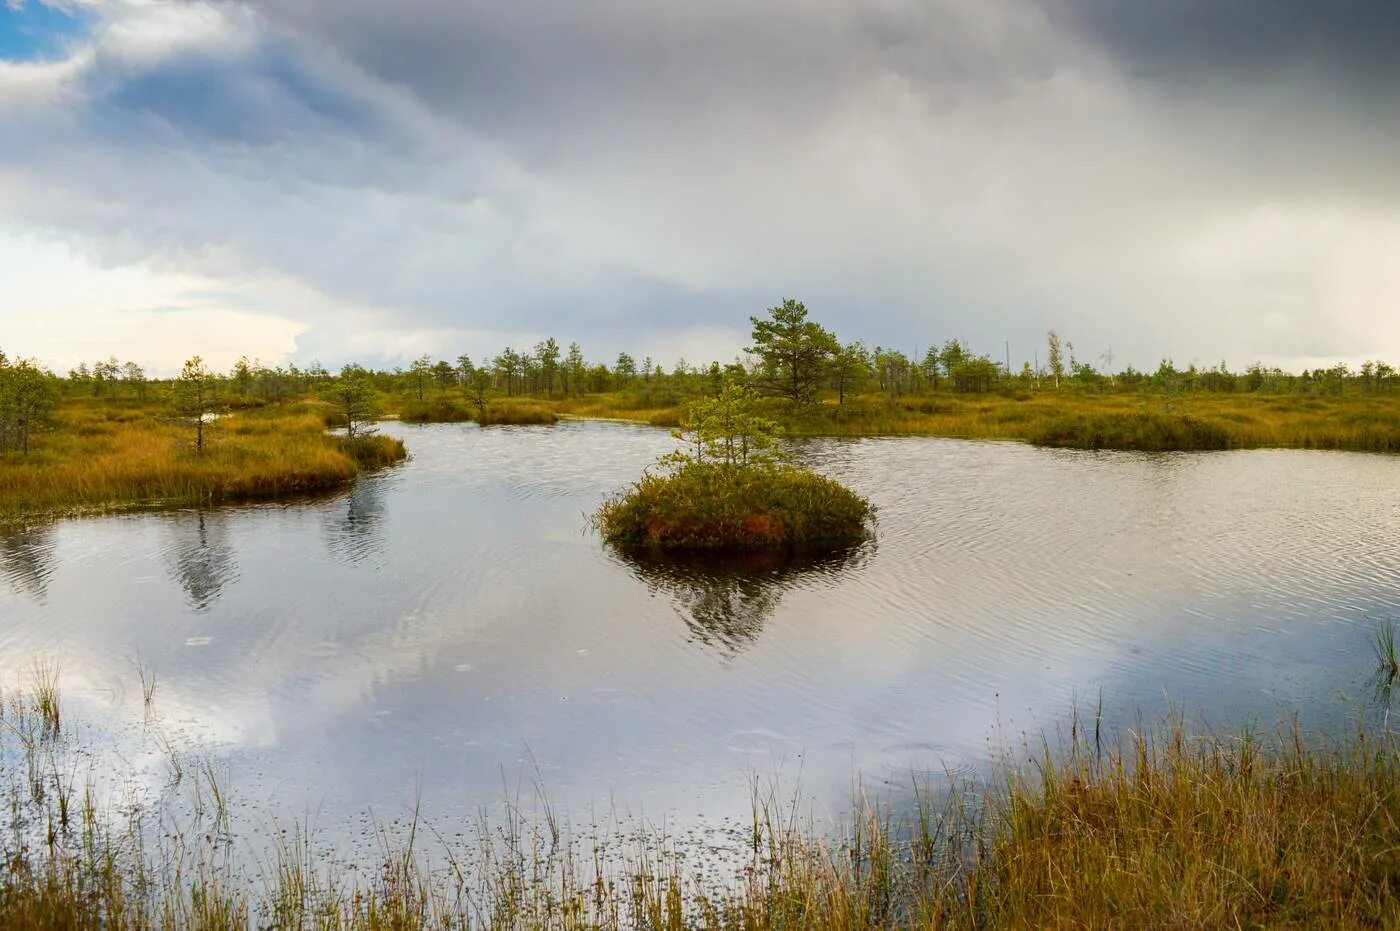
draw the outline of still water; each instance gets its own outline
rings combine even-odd
[[[638,564],[609,553],[586,528],[585,514],[673,444],[664,431],[613,423],[570,422],[551,428],[384,425],[407,442],[413,459],[332,498],[296,503],[73,520],[0,538],[0,668],[11,685],[40,657],[60,661],[67,717],[92,722],[124,764],[157,780],[172,742],[215,759],[245,812],[312,820],[327,831],[419,808],[436,821],[472,816],[501,797],[539,786],[571,818],[607,810],[671,822],[746,814],[754,776],[795,784],[818,806],[842,807],[857,777],[869,785],[921,773],[966,772],[1064,725],[1072,708],[1103,704],[1108,723],[1125,727],[1171,708],[1216,726],[1273,725],[1296,711],[1308,728],[1337,728],[1376,709],[1370,634],[1379,618],[1400,617],[1400,457],[1284,451],[1157,455],[1042,450],[1018,444],[920,438],[806,441],[799,458],[866,494],[880,509],[876,540],[855,553],[816,563]],[[137,662],[157,673],[153,715],[144,714]]]

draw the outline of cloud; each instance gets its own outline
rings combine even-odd
[[[1400,63],[1393,52],[1400,41],[1400,15],[1390,0],[1347,0],[1341,3],[1320,4],[1306,0],[1235,0],[1229,3],[1191,3],[1125,4],[1111,0],[1076,0],[1060,10],[1087,34],[1142,73],[1174,81],[1194,80],[1215,81],[1265,80],[1302,66],[1364,89],[1375,90],[1400,78]]]
[[[1051,325],[1086,347],[1144,366],[1163,354],[1201,362],[1400,356],[1397,208],[1395,70],[1382,48],[1400,18],[1380,4],[1355,4],[1322,29],[1304,6],[1186,7],[1176,15],[1100,2],[880,3],[654,5],[635,0],[514,4],[300,0],[188,3],[116,0],[101,7],[91,36],[59,61],[0,63],[0,210],[19,228],[66,240],[94,266],[203,277],[249,305],[287,298],[272,314],[295,323],[295,345],[271,344],[260,354],[375,361],[486,352],[553,334],[605,359],[623,348],[662,359],[724,357],[742,345],[746,317],[785,296],[799,296],[843,336],[907,348],[954,336],[1027,358]],[[30,352],[69,354],[61,339],[47,339]],[[31,295],[7,295],[2,317]]]

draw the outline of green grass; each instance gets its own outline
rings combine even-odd
[[[593,520],[606,542],[622,547],[697,548],[713,549],[777,547],[812,549],[846,547],[866,539],[874,512],[870,503],[833,480],[802,469],[785,465],[742,468],[710,463],[690,463],[668,474],[649,474],[603,504]]]

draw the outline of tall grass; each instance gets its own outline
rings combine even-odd
[[[31,670],[31,680],[32,710],[47,732],[55,735],[59,732],[61,725],[60,694],[59,689],[59,667],[56,661],[40,659],[36,660]]]
[[[1182,414],[1170,414],[1147,411],[1132,413],[1107,413],[1062,416],[1037,424],[1028,431],[1027,439],[1035,445],[1079,448],[1151,451],[1187,451],[1228,449],[1231,444],[1230,432],[1219,424]]]
[[[1388,681],[1400,677],[1400,654],[1397,654],[1397,622],[1391,618],[1379,623],[1373,634],[1373,649],[1380,669]]]
[[[519,398],[496,398],[487,402],[484,409],[474,417],[481,426],[500,425],[547,425],[557,423],[558,416],[551,402]]]
[[[476,415],[476,409],[463,399],[440,396],[419,401],[415,399],[403,400],[399,405],[398,417],[403,421],[410,423],[451,423],[472,420]]]
[[[396,410],[398,418],[407,423],[454,423],[474,420],[484,426],[501,425],[545,425],[557,423],[559,403],[551,400],[522,397],[491,397],[480,409],[466,398],[446,396],[436,396],[421,401],[411,398],[390,398],[389,407]]]
[[[342,858],[324,859],[306,829],[262,824],[241,842],[268,850],[268,857],[240,860],[227,854],[233,829],[227,788],[207,759],[194,774],[197,809],[179,816],[163,811],[180,797],[168,788],[147,810],[103,811],[90,784],[79,793],[58,736],[38,720],[36,696],[14,695],[0,708],[0,757],[10,778],[0,780],[0,809],[10,820],[0,835],[0,927],[96,929],[517,929],[647,928],[668,931],[772,931],[813,928],[1240,927],[1391,927],[1400,911],[1400,749],[1389,734],[1358,730],[1334,742],[1309,746],[1296,730],[1281,730],[1271,741],[1191,731],[1175,718],[1115,740],[1081,738],[982,780],[923,785],[906,804],[861,796],[844,824],[821,824],[775,790],[755,791],[751,818],[743,830],[696,842],[629,820],[595,824],[578,833],[546,805],[543,816],[527,817],[517,803],[455,831],[436,833],[416,814],[401,832],[378,828],[381,852],[376,869],[355,870]]]
[[[208,427],[207,449],[200,455],[193,450],[190,431],[170,418],[161,405],[69,398],[57,408],[54,426],[42,436],[30,456],[0,456],[0,520],[85,510],[100,510],[135,506],[208,504],[314,492],[343,485],[361,471],[404,458],[403,443],[385,436],[358,438],[353,442],[326,432],[329,410],[316,403],[298,403],[276,408],[235,411]]]

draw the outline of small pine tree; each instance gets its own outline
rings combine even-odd
[[[344,368],[338,378],[324,386],[322,393],[324,398],[334,405],[337,411],[346,420],[346,436],[352,442],[358,438],[372,435],[375,431],[372,421],[378,416],[377,396],[366,372],[358,366],[351,365]]]
[[[731,383],[723,386],[717,396],[701,398],[689,404],[681,428],[673,432],[673,436],[684,444],[683,448],[663,458],[664,464],[681,467],[694,463],[707,463],[739,468],[773,465],[785,458],[775,443],[781,427],[759,413],[757,393],[743,385]]]
[[[196,453],[202,455],[207,443],[207,426],[214,420],[217,397],[217,378],[205,364],[199,355],[186,361],[174,385],[174,403],[179,416],[194,428],[195,438],[194,448]]]

